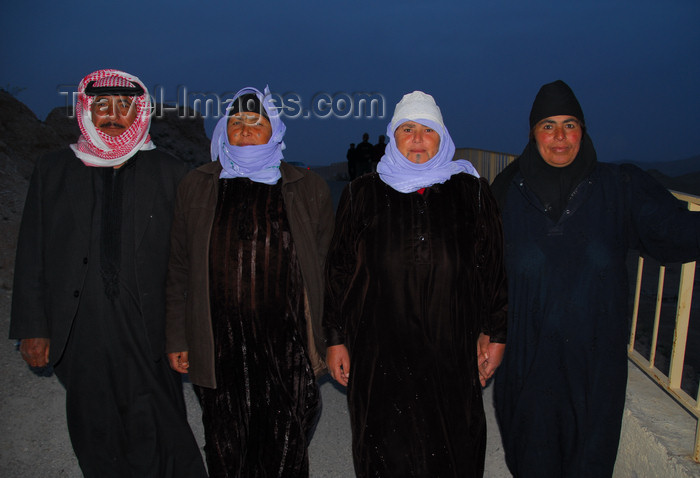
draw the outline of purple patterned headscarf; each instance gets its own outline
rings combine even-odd
[[[279,169],[285,147],[283,140],[286,128],[279,115],[278,110],[271,98],[270,89],[266,86],[263,93],[252,87],[246,87],[237,92],[223,117],[219,120],[212,135],[211,152],[212,161],[219,161],[223,169],[219,178],[230,178],[245,177],[257,182],[268,184],[276,184],[281,176]],[[260,101],[268,115],[272,131],[271,137],[267,144],[260,145],[234,146],[229,143],[227,128],[229,117],[229,112],[236,99],[245,94],[255,94]]]

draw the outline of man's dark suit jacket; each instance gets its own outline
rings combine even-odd
[[[10,331],[10,339],[33,338],[50,338],[50,363],[55,364],[61,357],[69,337],[72,323],[81,300],[88,264],[99,259],[91,254],[90,247],[93,195],[93,183],[90,167],[86,166],[68,149],[42,157],[37,163],[30,182],[19,234],[16,257]],[[160,360],[164,354],[165,287],[169,249],[169,237],[177,185],[187,171],[185,164],[169,154],[155,150],[139,152],[134,158],[135,178],[134,219],[137,287],[145,330],[151,346],[151,354],[154,360]]]

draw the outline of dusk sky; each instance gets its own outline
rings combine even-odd
[[[315,165],[344,161],[349,142],[360,142],[362,133],[368,131],[372,143],[384,132],[397,101],[406,93],[419,89],[435,96],[455,145],[519,154],[527,142],[529,109],[540,85],[559,79],[566,81],[578,96],[600,161],[638,160],[643,161],[677,160],[700,154],[700,2],[692,0],[557,1],[496,0],[484,2],[403,0],[382,2],[296,1],[256,2],[195,0],[96,2],[3,1],[0,23],[0,86],[11,90],[43,120],[52,108],[66,104],[64,92],[74,88],[83,76],[100,68],[117,68],[138,76],[152,91],[160,85],[167,101],[175,103],[179,90],[222,96],[248,85],[262,89],[268,83],[272,91],[296,99],[304,110],[320,107],[313,98],[355,98],[357,93],[372,93],[384,98],[384,118],[340,118],[331,113],[327,118],[286,118],[285,159]],[[206,120],[209,134],[215,119]]]

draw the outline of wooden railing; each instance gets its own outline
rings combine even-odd
[[[454,159],[465,159],[471,162],[481,176],[487,179],[491,183],[498,173],[502,171],[505,167],[517,158],[517,155],[508,154],[471,148],[460,148],[455,151]]]
[[[660,370],[657,365],[659,342],[659,334],[666,269],[663,265],[658,267],[658,282],[649,357],[645,356],[635,349],[644,266],[644,259],[640,255],[638,262],[631,332],[628,350],[628,356],[636,365],[667,392],[672,397],[698,419],[693,456],[695,462],[700,462],[700,404],[698,400],[698,390],[693,390],[694,397],[681,388],[686,351],[695,276],[696,262],[682,264],[680,271],[672,346],[667,374]],[[700,211],[700,197],[685,194],[672,191],[675,196],[688,203],[689,210]]]

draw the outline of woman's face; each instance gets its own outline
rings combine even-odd
[[[263,116],[257,113],[249,112],[241,112],[231,116],[228,122],[227,131],[229,143],[234,146],[243,146],[267,144],[271,137],[272,131],[270,122]]]
[[[396,144],[399,151],[410,161],[417,164],[424,164],[436,155],[439,149],[440,141],[440,137],[437,131],[429,127],[413,121],[407,121],[400,125],[395,131],[394,135]]]
[[[579,151],[583,131],[579,120],[572,116],[562,115],[546,117],[534,126],[534,137],[540,154],[546,163],[555,167],[565,167],[572,163],[576,157]]]

